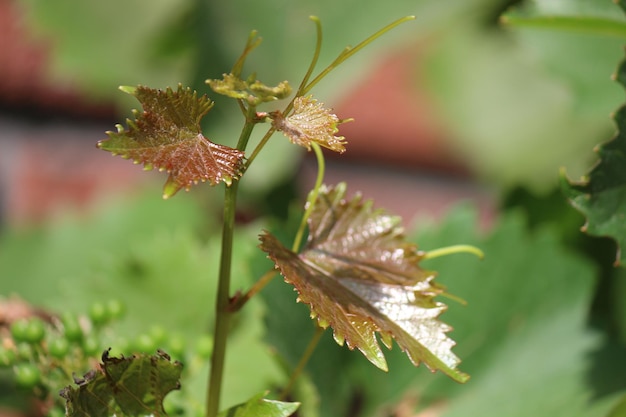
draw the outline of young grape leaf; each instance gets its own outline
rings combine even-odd
[[[130,357],[109,357],[107,349],[102,356],[102,362],[98,369],[90,371],[81,379],[74,378],[78,387],[68,386],[62,390],[60,394],[66,401],[66,417],[95,417],[124,416],[131,417],[151,415],[156,417],[167,416],[163,408],[163,399],[171,391],[180,388],[179,380],[183,365],[179,361],[172,362],[167,354],[160,351],[155,355],[134,355]]]
[[[220,413],[217,417],[256,417],[260,416],[267,417],[287,417],[293,414],[298,408],[300,404],[298,403],[289,403],[264,399],[264,394],[260,394],[255,396],[246,402],[232,407]]]
[[[332,113],[316,100],[310,97],[297,97],[294,101],[294,113],[286,117],[279,112],[274,112],[270,113],[273,125],[276,129],[283,132],[293,143],[304,147],[310,150],[311,142],[315,142],[322,146],[342,154],[345,150],[345,142],[344,137],[334,135],[338,130],[337,126],[341,121],[336,115]]]
[[[599,163],[594,167],[583,181],[576,183],[570,182],[562,175],[562,188],[573,206],[585,215],[587,220],[582,230],[592,235],[612,237],[618,244],[617,264],[624,263],[626,256],[620,249],[626,247],[626,223],[624,219],[626,215],[626,106],[622,106],[614,115],[614,119],[617,126],[617,134],[612,140],[600,146],[597,151],[600,157]],[[626,59],[620,65],[615,76],[619,83],[626,88]]]
[[[205,82],[211,87],[214,92],[236,99],[245,100],[251,105],[255,106],[263,102],[267,102],[285,98],[291,94],[291,87],[287,81],[282,81],[276,87],[271,87],[264,84],[257,80],[242,80],[238,77],[232,74],[224,74],[222,79],[209,79]]]
[[[331,325],[336,342],[341,345],[345,342],[350,349],[358,348],[372,364],[386,371],[387,364],[375,334],[377,331],[383,343],[391,349],[393,338],[416,366],[423,361],[431,371],[439,370],[458,382],[466,382],[469,376],[455,369],[460,361],[450,350],[455,344],[446,334],[452,328],[436,319],[446,308],[445,304],[433,300],[444,289],[433,282],[435,274],[423,270],[417,265],[422,257],[416,246],[405,240],[397,217],[386,214],[381,210],[373,210],[371,201],[363,202],[359,195],[345,202],[345,183],[334,188],[322,189],[309,220],[310,235],[306,246],[299,255],[283,246],[275,237],[268,233],[261,235],[261,249],[267,253],[287,282],[293,285],[299,294],[298,300],[310,306],[312,318],[316,318],[323,329]]]
[[[204,137],[201,132],[200,121],[213,106],[213,102],[205,96],[198,98],[196,92],[179,85],[177,92],[171,89],[157,90],[141,86],[136,88],[122,87],[123,91],[130,93],[140,101],[144,112],[134,111],[135,121],[127,120],[128,129],[124,129],[122,125],[117,125],[117,132],[107,132],[109,138],[98,142],[97,147],[144,165],[144,169],[149,170],[154,168],[167,171],[170,175],[164,187],[163,198],[169,198],[182,188],[188,189],[199,181],[208,181],[212,186],[222,181],[229,185],[233,180],[240,177],[243,164],[244,153],[238,150],[214,143]]]

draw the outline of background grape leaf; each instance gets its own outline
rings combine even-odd
[[[571,204],[584,214],[587,219],[586,224],[582,227],[584,231],[595,236],[608,236],[616,240],[619,246],[616,263],[622,263],[626,260],[626,256],[620,249],[626,246],[626,184],[626,106],[622,106],[614,115],[614,119],[617,126],[617,134],[613,139],[598,148],[600,160],[583,181],[576,183],[570,183],[563,176],[562,181],[562,187]],[[626,59],[620,65],[615,76],[614,76],[621,85],[626,87]]]
[[[461,155],[464,163],[485,181],[507,188],[523,186],[537,193],[546,193],[558,186],[558,168],[566,166],[571,175],[579,176],[588,171],[591,160],[588,150],[598,143],[598,138],[610,138],[613,127],[607,115],[623,101],[622,93],[608,79],[622,55],[624,37],[606,32],[624,31],[626,20],[612,2],[580,0],[556,1],[538,0],[516,2],[516,13],[507,14],[510,23],[502,29],[493,23],[487,26],[471,18],[442,32],[435,45],[429,45],[425,59],[425,70],[415,72],[421,85],[428,89],[437,113],[448,135],[450,147]],[[514,16],[532,18],[535,23],[515,21]]]
[[[121,342],[132,343],[156,325],[165,330],[171,337],[157,345],[168,352],[171,341],[182,338],[190,348],[196,345],[198,337],[207,331],[206,323],[213,323],[214,309],[210,307],[215,299],[215,287],[206,285],[207,278],[216,280],[221,242],[221,223],[218,216],[208,216],[205,205],[193,198],[173,199],[166,204],[159,201],[158,188],[152,183],[148,189],[129,198],[109,200],[88,217],[68,215],[51,224],[41,225],[30,230],[11,228],[0,233],[0,277],[0,296],[17,295],[45,309],[83,314],[94,303],[113,299],[121,301],[126,307],[127,314],[123,320],[115,324],[114,331],[103,335],[101,346],[119,348]],[[262,340],[264,307],[256,297],[248,303],[231,330],[222,401],[225,408],[241,402],[268,388],[268,381],[280,381],[283,376]],[[257,248],[257,237],[261,224],[255,222],[237,229],[233,255],[242,262],[233,263],[233,288],[248,288],[259,275],[251,276],[248,259],[261,260],[264,268],[270,268],[271,264]],[[205,394],[208,363],[205,368],[185,374],[182,390],[167,397],[196,398],[201,404]],[[210,206],[217,204],[220,196],[210,193],[204,201]],[[0,390],[0,403],[12,393]],[[206,317],[198,321],[198,311],[205,311]],[[180,299],[185,299],[185,308],[180,308]]]
[[[298,403],[290,403],[264,399],[264,394],[259,394],[244,403],[232,407],[220,413],[218,417],[257,417],[261,416],[266,417],[287,417],[293,414],[298,408],[300,404]]]
[[[212,186],[222,181],[228,184],[241,175],[244,153],[238,150],[211,142],[202,135],[200,121],[214,104],[205,96],[198,98],[197,93],[179,85],[177,92],[171,89],[157,90],[140,86],[136,88],[122,88],[134,96],[143,104],[143,112],[133,111],[136,121],[126,120],[129,127],[126,131],[121,125],[117,125],[118,132],[107,132],[109,139],[98,142],[99,148],[143,164],[147,171],[154,168],[167,171],[170,175],[164,187],[163,198],[169,198],[182,188],[189,189],[192,184],[208,181]]]
[[[169,392],[180,388],[179,381],[183,365],[179,362],[172,362],[167,354],[160,351],[155,355],[134,355],[130,357],[108,357],[108,351],[104,351],[99,368],[89,372],[81,379],[76,379],[77,387],[69,386],[61,391],[61,396],[66,399],[66,416],[71,417],[108,417],[113,415],[122,416],[142,416],[146,415],[161,416],[166,416],[163,406],[163,400]]]
[[[501,19],[502,23],[519,27],[533,27],[554,30],[563,30],[622,38],[626,38],[626,20],[623,15],[613,2],[595,2],[584,0],[573,0],[566,2],[560,2],[541,0],[527,0],[507,10]]]
[[[380,210],[372,210],[372,201],[363,202],[359,195],[345,202],[345,183],[333,188],[323,188],[309,220],[310,235],[306,246],[300,255],[287,249],[271,234],[266,233],[261,236],[261,249],[267,252],[288,283],[292,283],[299,293],[299,301],[309,305],[312,318],[317,318],[320,327],[333,327],[335,341],[341,345],[345,341],[350,349],[358,348],[371,363],[387,371],[387,363],[374,333],[378,332],[384,344],[390,349],[393,338],[416,366],[422,361],[432,370],[440,370],[458,382],[465,382],[469,376],[455,369],[460,360],[450,350],[455,343],[445,335],[451,328],[436,319],[447,307],[432,299],[443,290],[432,281],[435,275],[421,269],[418,264],[421,258],[416,246],[404,240],[398,217],[388,215]]]

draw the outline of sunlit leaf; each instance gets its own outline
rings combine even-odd
[[[109,357],[107,349],[102,356],[102,362],[98,368],[89,372],[82,378],[75,378],[76,386],[69,386],[62,390],[60,394],[66,401],[66,417],[107,417],[115,415],[120,416],[167,416],[163,407],[163,400],[169,392],[180,388],[179,380],[182,369],[182,363],[171,361],[168,355],[160,351],[155,355],[136,355],[129,357]]]
[[[582,229],[591,235],[612,237],[618,244],[620,249],[626,247],[626,187],[626,106],[622,106],[614,115],[614,119],[617,126],[617,134],[612,140],[604,144],[597,149],[600,161],[583,180],[577,183],[569,183],[563,175],[562,182],[562,187],[572,205],[584,214],[588,220]],[[626,87],[626,61],[623,61],[618,69],[616,77],[620,84]],[[618,250],[616,263],[623,263],[626,259],[626,254]]]
[[[135,121],[127,120],[128,129],[117,124],[117,132],[107,132],[109,139],[98,142],[99,148],[142,164],[146,170],[157,169],[167,171],[170,175],[164,187],[164,198],[172,197],[181,188],[189,189],[193,184],[207,181],[213,186],[222,181],[228,184],[241,175],[244,153],[238,150],[214,143],[204,137],[201,131],[200,122],[202,118],[211,108],[213,104],[206,96],[197,97],[197,93],[179,85],[178,90],[174,91],[169,88],[164,91],[140,86],[136,88],[124,86],[123,91],[133,95],[140,101],[144,112],[134,111]]]
[[[264,399],[264,394],[260,394],[255,396],[246,402],[235,406],[221,412],[218,416],[219,417],[287,417],[293,414],[298,408],[300,404],[298,403],[290,403]]]
[[[455,343],[445,334],[452,328],[436,319],[447,307],[433,298],[444,290],[433,282],[435,275],[420,268],[418,264],[422,257],[416,246],[405,241],[398,217],[388,215],[380,210],[373,210],[371,201],[363,202],[359,195],[348,201],[344,200],[345,183],[333,188],[322,190],[309,220],[310,235],[306,246],[300,255],[290,251],[268,232],[261,236],[261,249],[267,252],[288,283],[293,284],[299,294],[298,300],[310,306],[312,318],[317,318],[320,327],[332,327],[335,340],[341,345],[345,342],[350,349],[358,348],[371,363],[383,370],[387,370],[386,360],[376,337],[376,331],[385,345],[391,348],[393,338],[416,366],[423,361],[432,371],[439,370],[459,382],[465,382],[469,376],[455,369],[460,361],[451,351]]]
[[[274,112],[271,114],[275,128],[283,132],[293,143],[304,147],[310,150],[311,142],[315,142],[322,146],[342,154],[345,150],[345,142],[344,137],[334,135],[338,130],[337,126],[341,121],[336,115],[332,113],[316,100],[310,97],[297,97],[294,101],[294,107],[293,114],[285,117],[279,112]]]

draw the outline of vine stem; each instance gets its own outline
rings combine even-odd
[[[226,352],[226,348],[230,318],[232,313],[229,307],[230,301],[230,288],[232,257],[237,195],[239,181],[235,180],[232,184],[225,189],[223,224],[219,273],[217,294],[213,350],[206,399],[206,417],[217,417],[220,407],[220,402]],[[237,145],[237,149],[244,151],[254,127],[253,117],[256,111],[251,105],[248,109],[248,114]]]
[[[230,296],[230,283],[234,226],[235,211],[238,182],[234,182],[231,186],[226,188],[224,206],[224,220],[222,238],[222,248],[219,275],[214,336],[214,343],[210,369],[206,408],[206,417],[216,417],[219,411],[221,391],[226,350],[226,344],[231,313],[228,307]]]
[[[230,285],[234,229],[238,184],[237,180],[225,190],[222,242],[216,309],[213,352],[211,362],[206,400],[206,417],[217,417],[219,410],[228,332],[231,313]],[[343,50],[336,59],[310,82],[308,81],[319,56],[322,36],[319,19],[312,17],[318,33],[314,57],[295,97],[304,95],[333,69],[377,38],[391,29],[408,20],[415,19],[412,15],[391,23],[363,41],[353,48],[349,47]],[[322,183],[324,172],[324,164],[323,155],[319,146],[313,142],[312,146],[318,160],[318,175],[315,187],[307,198],[307,207],[292,247],[294,251],[298,250],[302,240],[307,221],[312,211]],[[320,339],[324,329],[318,328],[296,368],[286,389],[286,394],[302,371]],[[237,145],[238,150],[244,151],[254,126],[255,106],[249,106],[241,109],[246,111],[246,120]],[[251,32],[244,52],[233,68],[233,74],[239,75],[247,54],[258,45],[259,41],[256,37],[256,32]],[[244,167],[244,173],[275,131],[273,126],[268,131],[254,150]],[[255,289],[256,293],[269,282],[274,274],[266,274]],[[293,99],[283,113],[288,113],[293,105]]]

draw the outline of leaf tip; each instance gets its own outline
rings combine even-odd
[[[123,92],[134,96],[137,90],[137,87],[129,86],[119,86],[118,89]]]
[[[166,200],[172,197],[180,190],[181,186],[173,179],[171,175],[170,176],[164,185],[162,197],[165,201]]]

